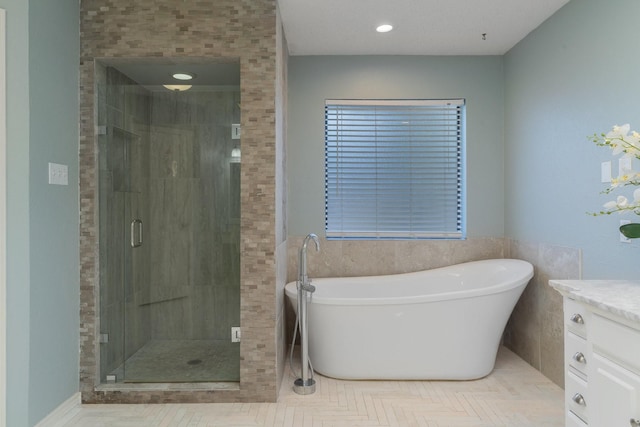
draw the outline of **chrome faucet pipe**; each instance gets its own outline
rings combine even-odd
[[[311,394],[315,392],[315,380],[310,378],[309,371],[308,340],[307,300],[307,293],[313,293],[315,288],[310,282],[307,272],[307,262],[306,258],[308,241],[313,240],[318,252],[320,248],[318,236],[312,233],[306,236],[299,252],[298,287],[298,310],[300,331],[301,349],[301,366],[302,370],[301,377],[294,382],[294,391],[299,394]]]
[[[306,285],[308,281],[307,266],[307,245],[311,239],[315,243],[316,251],[320,250],[319,240],[317,234],[311,233],[306,236],[299,252],[299,259],[298,280],[304,285]]]

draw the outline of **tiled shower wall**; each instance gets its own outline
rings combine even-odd
[[[276,6],[274,0],[184,0],[178,1],[138,0],[82,0],[81,5],[80,122],[80,173],[81,331],[80,386],[83,402],[160,402],[276,401],[278,390],[280,365],[276,321],[276,227],[284,219],[276,217],[276,178],[278,166],[284,163],[276,163],[276,110],[276,84]],[[95,61],[102,58],[145,59],[162,63],[170,62],[172,57],[226,62],[239,60],[241,76],[242,165],[240,178],[241,194],[241,324],[243,331],[241,349],[240,383],[238,390],[171,390],[121,391],[95,390],[99,382],[98,305],[99,286],[98,273],[98,207],[95,120]]]
[[[239,122],[240,90],[210,88],[177,93],[163,91],[151,93],[151,101],[149,198],[150,208],[148,237],[150,249],[150,289],[141,304],[150,306],[152,339],[177,339],[228,340],[231,327],[239,325],[239,290],[240,178],[240,163],[230,163],[232,144],[230,124]]]

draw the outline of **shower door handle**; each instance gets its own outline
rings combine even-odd
[[[131,223],[130,233],[131,235],[131,239],[130,243],[132,248],[140,247],[143,242],[143,225],[142,220],[138,219],[134,219]]]

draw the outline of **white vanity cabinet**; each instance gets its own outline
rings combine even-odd
[[[640,427],[640,282],[620,281],[550,281],[550,285],[564,296],[565,392],[566,426],[615,427]]]
[[[593,363],[594,373],[591,383],[594,390],[593,396],[597,401],[596,410],[593,414],[591,424],[595,426],[633,426],[640,427],[640,380],[640,376],[623,368],[608,359],[595,354]]]
[[[600,426],[629,426],[640,427],[640,330],[618,322],[615,319],[594,315],[592,321],[592,332],[593,354],[590,381],[593,391],[593,396],[598,399],[597,409],[593,414],[593,425]]]

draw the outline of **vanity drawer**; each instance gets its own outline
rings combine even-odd
[[[587,409],[589,400],[587,383],[571,372],[566,372],[566,380],[565,389],[567,410],[578,416],[583,422],[588,422]]]
[[[605,355],[611,360],[616,361],[637,374],[640,374],[640,330],[631,328],[598,315],[593,315],[590,327],[590,330],[594,352]]]
[[[590,356],[586,340],[570,332],[566,332],[565,349],[566,364],[570,366],[584,375],[587,376],[587,366]]]
[[[589,322],[589,318],[590,314],[586,308],[581,304],[568,298],[564,298],[563,309],[564,307],[564,321],[568,330],[583,338],[587,338],[587,325]]]
[[[586,427],[587,425],[584,421],[577,417],[573,412],[569,411],[567,412],[566,421],[566,427]]]

